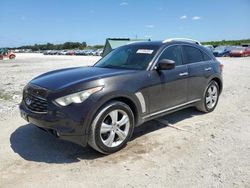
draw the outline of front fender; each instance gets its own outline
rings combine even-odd
[[[134,109],[132,110],[135,110],[135,114],[136,124],[140,124],[143,122],[142,115],[142,108],[141,104],[139,100],[136,96],[134,92],[134,94],[130,92],[126,91],[117,91],[109,92],[105,93],[105,91],[97,94],[92,100],[94,100],[95,104],[94,107],[93,105],[87,116],[89,118],[86,118],[84,124],[85,128],[85,134],[88,135],[89,135],[90,131],[90,127],[93,120],[97,114],[98,110],[99,110],[107,103],[112,100],[119,100],[126,103],[126,100],[133,104]]]

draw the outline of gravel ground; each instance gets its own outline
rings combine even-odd
[[[217,107],[214,112],[207,114],[202,114],[191,108],[163,117],[168,123],[164,125],[156,121],[149,122],[136,129],[132,140],[124,150],[108,156],[101,155],[90,148],[84,148],[55,138],[41,131],[34,126],[29,124],[20,118],[17,106],[21,99],[22,88],[31,79],[41,73],[64,67],[90,65],[97,61],[99,57],[44,56],[40,54],[18,54],[16,60],[8,60],[0,61],[0,70],[1,74],[0,87],[0,188],[16,187],[20,188],[25,187],[104,187],[213,187],[250,187],[250,81],[250,57],[244,58],[223,58],[219,59],[224,65],[224,89]]]

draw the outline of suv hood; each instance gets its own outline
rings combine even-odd
[[[113,69],[109,68],[89,67],[78,67],[74,68],[70,68],[57,70],[46,73],[39,76],[35,78],[30,83],[50,90],[56,90],[61,89],[80,83],[82,83],[103,78],[113,76],[118,76],[123,74],[127,74],[136,72],[135,70]]]

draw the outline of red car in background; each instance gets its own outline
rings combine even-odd
[[[231,51],[230,52],[230,57],[243,57],[250,56],[250,47],[237,47]]]

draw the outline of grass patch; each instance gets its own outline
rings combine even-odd
[[[6,100],[7,101],[11,101],[12,100],[12,96],[6,93],[4,93],[1,89],[0,91],[0,99]]]

